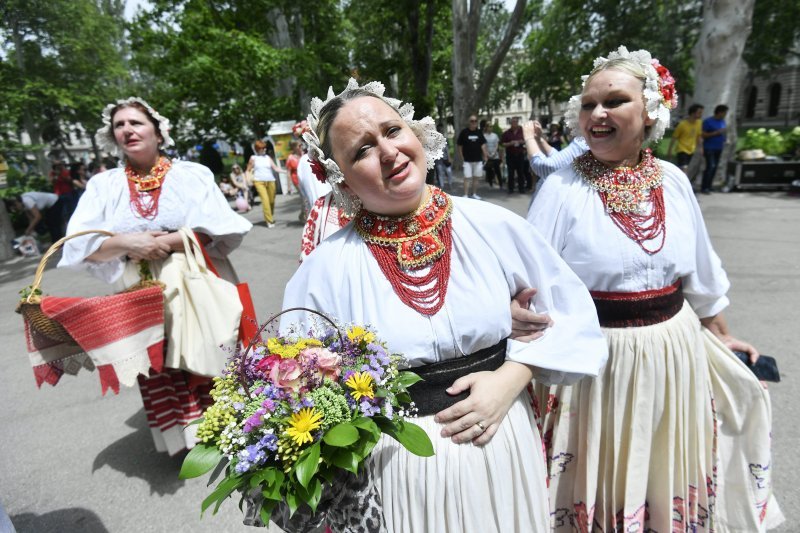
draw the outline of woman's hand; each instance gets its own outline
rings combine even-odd
[[[168,232],[160,231],[149,231],[123,234],[116,236],[122,239],[121,244],[124,248],[128,257],[133,260],[146,260],[165,259],[172,251],[170,245],[162,237],[166,236]]]
[[[732,351],[741,351],[747,353],[752,364],[755,364],[760,354],[756,348],[749,343],[740,340],[732,336],[729,331],[727,323],[722,313],[710,317],[702,318],[700,322]]]
[[[553,321],[547,314],[534,312],[529,309],[530,301],[535,295],[538,292],[536,288],[526,288],[517,293],[511,301],[512,332],[510,338],[522,342],[530,342],[543,336],[545,330],[553,325]]]
[[[435,421],[445,425],[441,431],[441,436],[452,440],[456,444],[471,442],[476,445],[485,445],[491,440],[499,428],[512,404],[516,398],[532,379],[532,371],[525,365],[507,360],[500,368],[494,371],[476,372],[458,379],[447,389],[447,393],[455,395],[470,390],[469,397],[436,414]]]

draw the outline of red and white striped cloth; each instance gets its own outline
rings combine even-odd
[[[174,455],[184,449],[192,449],[197,442],[196,435],[197,425],[188,425],[192,422],[202,417],[205,410],[213,404],[210,392],[212,385],[211,378],[195,375],[178,369],[166,368],[160,373],[154,373],[147,377],[139,376],[138,381],[148,422],[157,451]]]
[[[109,388],[118,394],[120,385],[133,386],[138,375],[148,375],[150,369],[160,372],[163,366],[164,322],[164,302],[161,288],[156,286],[114,295],[88,298],[43,297],[41,303],[41,309],[44,314],[62,325],[75,341],[63,343],[42,336],[25,324],[27,347],[37,386],[45,382],[55,386],[64,373],[75,375],[82,368],[98,370],[103,396]]]

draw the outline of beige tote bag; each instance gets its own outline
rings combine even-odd
[[[199,244],[192,229],[180,228],[180,233],[184,243],[184,253],[174,253],[164,262],[158,279],[165,284],[165,314],[166,336],[168,342],[165,366],[184,369],[195,374],[207,376],[219,376],[236,345],[242,310],[242,305],[235,285],[218,277],[208,269]]]

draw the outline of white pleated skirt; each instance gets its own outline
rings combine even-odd
[[[609,361],[599,378],[586,378],[571,387],[535,386],[534,409],[545,444],[550,484],[551,522],[554,531],[727,531],[758,532],[783,520],[772,494],[770,448],[771,411],[768,393],[751,373],[714,335],[700,325],[698,317],[686,302],[680,312],[671,319],[653,326],[603,329],[609,345]]]
[[[422,458],[409,453],[392,438],[383,436],[371,456],[377,485],[382,501],[386,530],[391,533],[516,533],[545,532],[550,528],[545,466],[540,438],[536,429],[529,395],[524,391],[515,401],[492,440],[482,448],[471,444],[456,444],[440,436],[442,426],[434,422],[432,415],[412,420],[425,430],[433,443],[435,455],[429,458]]]

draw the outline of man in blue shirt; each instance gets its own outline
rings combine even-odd
[[[718,168],[720,157],[726,141],[726,126],[725,117],[728,111],[728,106],[720,104],[715,107],[713,116],[705,119],[702,124],[702,128],[703,148],[706,161],[706,168],[703,177],[701,187],[701,192],[707,194],[711,193],[713,180]]]

